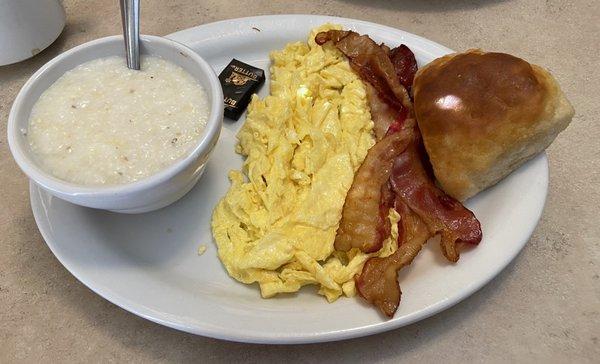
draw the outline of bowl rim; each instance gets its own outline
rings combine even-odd
[[[203,58],[190,48],[176,41],[164,37],[149,35],[140,35],[141,44],[152,42],[171,47],[176,51],[193,60],[206,75],[209,81],[210,88],[204,90],[211,98],[209,114],[203,135],[189,151],[173,163],[161,170],[137,181],[122,184],[98,185],[86,185],[69,182],[54,176],[50,173],[45,171],[39,164],[24,151],[17,139],[22,133],[18,126],[18,122],[25,111],[24,102],[29,96],[31,91],[44,73],[51,72],[53,67],[68,58],[98,46],[117,41],[122,43],[124,38],[120,35],[114,35],[93,40],[74,47],[58,55],[46,63],[28,79],[19,92],[12,105],[9,115],[7,129],[7,137],[10,151],[21,170],[32,180],[45,189],[64,196],[117,197],[145,190],[158,185],[178,174],[198,158],[207,158],[217,142],[222,127],[223,111],[223,95],[221,85],[214,70]]]

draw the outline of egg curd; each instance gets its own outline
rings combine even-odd
[[[380,251],[366,255],[356,249],[346,252],[334,251],[334,241],[346,195],[352,183],[354,175],[375,140],[372,132],[373,126],[363,83],[351,69],[347,60],[340,51],[328,44],[320,46],[313,41],[316,33],[330,29],[340,29],[340,26],[325,25],[311,31],[307,43],[299,42],[288,44],[283,50],[271,52],[271,74],[270,95],[261,101],[255,94],[249,106],[245,123],[239,133],[236,151],[246,157],[242,171],[230,171],[231,188],[214,209],[212,221],[213,234],[218,247],[218,255],[231,277],[246,284],[259,283],[262,297],[267,298],[280,293],[297,291],[304,285],[317,285],[319,294],[324,295],[330,303],[342,295],[355,296],[354,276],[360,272],[365,261],[372,256],[386,256],[393,253],[396,248],[398,214],[391,209],[392,234]]]

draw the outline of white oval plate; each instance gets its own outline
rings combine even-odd
[[[140,215],[123,215],[76,206],[50,196],[31,183],[31,204],[38,227],[51,250],[65,267],[78,279],[98,294],[117,305],[142,317],[167,326],[196,334],[235,341],[265,343],[302,343],[338,340],[367,335],[397,328],[430,316],[455,304],[470,295],[497,275],[517,254],[528,240],[542,212],[548,186],[548,164],[545,154],[538,156],[497,185],[468,201],[467,205],[481,221],[484,237],[479,246],[462,254],[458,264],[450,264],[443,259],[436,242],[430,242],[412,265],[401,272],[402,302],[394,318],[388,320],[356,298],[343,298],[330,305],[309,286],[296,294],[261,300],[257,287],[240,284],[228,277],[217,256],[210,229],[210,219],[213,207],[228,189],[227,171],[241,166],[241,158],[234,153],[235,133],[244,122],[243,118],[237,122],[226,122],[218,145],[203,177],[195,188],[179,202],[156,212]],[[208,24],[175,33],[168,36],[193,48],[220,72],[233,57],[268,71],[269,64],[268,53],[293,41],[305,41],[310,29],[327,22],[338,23],[392,46],[405,43],[413,50],[420,66],[452,50],[412,34],[381,25],[355,20],[322,16],[283,15],[237,19]],[[196,252],[202,243],[209,249],[200,257]],[[259,94],[264,97],[268,91],[267,82]]]

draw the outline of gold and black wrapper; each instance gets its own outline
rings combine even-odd
[[[224,116],[233,120],[238,120],[246,108],[250,100],[252,94],[256,93],[265,80],[265,75],[263,70],[249,65],[235,59],[234,58],[220,74],[219,77],[223,91],[224,97]]]

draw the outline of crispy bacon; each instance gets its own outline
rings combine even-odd
[[[432,234],[441,234],[441,244],[442,252],[449,261],[456,262],[459,258],[459,252],[457,248],[458,243],[478,244],[483,239],[480,224],[472,212],[466,208],[458,201],[447,195],[441,190],[435,186],[431,172],[427,170],[428,163],[420,137],[410,144],[401,155],[395,158],[390,179],[392,187],[397,196],[403,200],[427,225]]]
[[[381,191],[379,207],[379,220],[377,225],[379,237],[382,241],[377,244],[381,247],[381,243],[391,234],[391,225],[388,217],[390,209],[394,208],[396,197],[388,178],[388,182],[384,183],[381,187]]]
[[[398,271],[411,263],[431,235],[422,219],[412,212],[402,200],[397,198],[395,208],[401,217],[399,224],[399,236],[398,249],[391,255],[387,257],[374,257],[367,260],[360,274],[355,278],[356,286],[359,294],[370,303],[378,307],[387,317],[392,317],[399,306],[401,292],[398,281]]]
[[[398,77],[390,56],[391,52],[387,46],[377,44],[366,35],[360,35],[354,31],[328,30],[330,31],[318,33],[315,38],[315,42],[320,45],[324,44],[328,41],[332,41],[338,49],[348,57],[351,66],[362,79],[372,85],[377,91],[380,97],[389,105],[399,110],[402,108],[412,109],[411,101],[408,93],[406,89],[401,83]],[[398,58],[404,54],[398,53]]]
[[[395,124],[402,123],[407,117],[407,109],[403,108],[399,110],[390,106],[380,98],[376,90],[369,84],[365,82],[366,93],[367,91],[367,97],[370,107],[371,117],[374,123],[374,129],[376,138],[379,142],[386,135],[390,127]]]
[[[413,52],[405,45],[403,44],[390,51],[390,59],[393,65],[400,83],[405,87],[409,94],[411,90],[414,78],[417,71],[417,63]]]
[[[331,31],[318,33],[315,38],[316,43],[321,45],[330,41],[347,56],[353,69],[358,73],[365,83],[377,140],[381,140],[386,134],[390,126],[395,122],[403,122],[407,117],[411,117],[412,104],[409,93],[417,68],[417,63],[413,53],[407,46],[401,45],[391,50],[384,44],[378,45],[367,36],[358,34],[352,31],[330,30]]]
[[[381,188],[381,210],[390,205],[390,201],[395,194],[394,208],[400,215],[398,250],[386,258],[374,257],[367,260],[360,275],[355,278],[357,289],[361,296],[376,306],[387,316],[392,317],[399,305],[401,293],[397,278],[398,271],[411,263],[427,240],[438,233],[442,235],[442,252],[450,261],[457,261],[459,256],[455,245],[460,242],[476,244],[481,240],[481,231],[479,223],[472,213],[455,200],[448,196],[434,185],[420,136],[415,126],[413,130],[404,127],[391,135],[402,134],[410,139],[409,145],[395,158],[390,178]],[[383,222],[380,218],[379,223],[388,224],[381,228],[389,234],[389,221]]]
[[[417,68],[415,57],[411,50],[403,45],[391,50],[383,44],[378,45],[367,36],[350,31],[331,30],[317,34],[315,41],[321,45],[329,41],[348,57],[351,66],[366,84],[367,95],[378,141],[369,151],[355,178],[346,198],[335,242],[335,249],[345,251],[355,247],[364,252],[378,251],[390,233],[390,225],[387,215],[392,205],[400,215],[398,248],[394,254],[384,258],[374,257],[367,260],[360,275],[354,277],[359,294],[369,302],[379,307],[384,314],[392,316],[398,307],[401,294],[397,279],[397,272],[403,267],[410,264],[427,240],[433,235],[441,234],[442,253],[453,263],[459,259],[457,245],[461,243],[478,244],[481,239],[481,227],[474,214],[435,186],[433,176],[412,111],[412,103],[409,94]]]
[[[352,185],[347,194],[335,241],[335,249],[341,251],[347,251],[353,248],[358,248],[364,252],[374,252],[381,248],[383,241],[388,237],[385,233],[390,230],[385,227],[387,219],[387,211],[381,214],[380,210],[382,191],[382,187],[389,179],[394,159],[404,151],[412,137],[410,133],[394,133],[387,136],[377,143],[369,150],[365,159],[355,175]],[[414,128],[415,123],[413,119],[406,120],[407,128]]]

